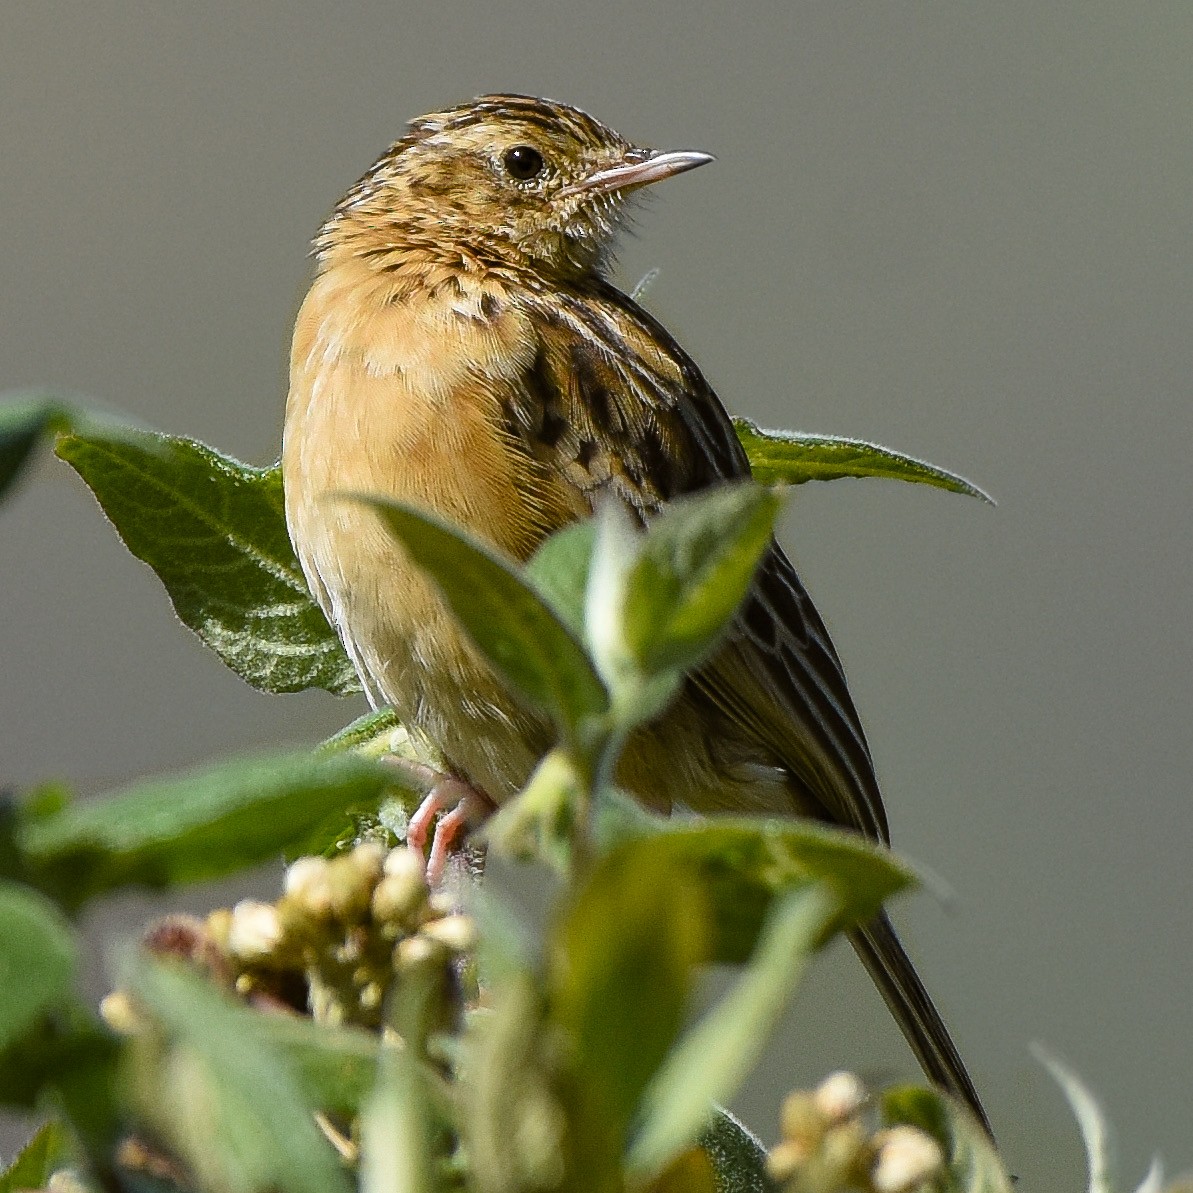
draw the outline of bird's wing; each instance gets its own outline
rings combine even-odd
[[[646,519],[670,499],[724,481],[749,476],[749,462],[723,406],[696,366],[661,325],[626,296],[607,284],[595,283],[573,292],[555,293],[535,306],[531,316],[540,333],[538,351],[518,402],[506,411],[508,429],[525,447],[583,493],[590,505],[611,492]],[[866,741],[829,634],[782,548],[773,543],[761,563],[757,579],[722,648],[691,678],[691,697],[711,703],[749,742],[757,742],[790,776],[794,810],[857,829],[873,839],[887,841],[887,824]]]

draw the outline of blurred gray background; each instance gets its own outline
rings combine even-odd
[[[4,5],[0,40],[0,386],[76,391],[259,463],[278,450],[290,324],[308,277],[307,241],[330,206],[413,115],[501,88],[576,102],[642,144],[713,151],[717,164],[661,187],[624,246],[617,276],[626,285],[658,266],[647,302],[699,361],[729,407],[771,425],[872,438],[963,472],[996,495],[1000,505],[878,480],[807,486],[794,493],[783,534],[834,634],[867,726],[900,851],[944,876],[956,894],[949,906],[920,894],[895,910],[967,1057],[1022,1188],[1084,1188],[1076,1130],[1057,1090],[1026,1049],[1045,1040],[1089,1080],[1118,1129],[1125,1174],[1136,1178],[1155,1149],[1176,1169],[1191,1165],[1191,742],[1189,390],[1193,364],[1193,7],[1181,3],[822,4],[608,3],[51,3]],[[90,794],[137,776],[259,747],[318,740],[360,711],[331,697],[255,695],[176,624],[154,576],[128,556],[70,470],[45,457],[0,514],[0,779],[23,786],[53,775]],[[844,952],[818,967],[737,1106],[764,1139],[775,1139],[780,1092],[845,1063],[887,1079],[915,1067],[859,966]],[[92,919],[97,940],[152,904],[134,899]],[[230,897],[226,890],[187,892],[185,907]]]

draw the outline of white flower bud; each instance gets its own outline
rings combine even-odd
[[[872,1186],[876,1193],[909,1193],[938,1173],[944,1164],[944,1156],[938,1143],[926,1133],[912,1126],[900,1125],[880,1130],[873,1138],[876,1157],[871,1176]]]

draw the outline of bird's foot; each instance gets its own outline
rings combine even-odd
[[[405,779],[426,788],[427,794],[409,820],[406,836],[407,846],[425,854],[428,835],[434,825],[426,872],[428,884],[435,887],[443,876],[449,854],[469,828],[476,827],[490,815],[495,806],[486,795],[462,779],[436,770],[428,765],[404,758],[392,756],[385,760],[401,773]]]

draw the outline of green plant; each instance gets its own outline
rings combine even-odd
[[[985,496],[955,475],[862,442],[765,432],[743,420],[738,427],[759,479],[676,504],[641,533],[610,510],[553,538],[521,569],[417,510],[363,495],[436,582],[477,645],[522,697],[553,716],[559,737],[522,794],[485,826],[487,848],[555,870],[560,888],[542,945],[482,885],[466,885],[458,913],[426,890],[398,840],[414,798],[383,756],[410,746],[388,713],[369,714],[314,751],[224,763],[77,805],[58,787],[9,798],[0,812],[0,949],[14,978],[0,988],[0,1101],[45,1109],[51,1121],[3,1178],[8,1188],[41,1186],[68,1156],[86,1188],[197,1188],[222,1193],[346,1188],[522,1190],[705,1189],[1009,1189],[991,1145],[961,1111],[931,1090],[893,1090],[871,1105],[842,1078],[789,1102],[782,1143],[770,1160],[745,1128],[717,1108],[744,1077],[808,960],[831,936],[865,920],[914,878],[905,864],[852,834],[766,818],[663,821],[622,796],[610,778],[624,735],[667,703],[688,670],[713,647],[749,583],[780,502],[770,485],[844,476],[887,476]],[[181,619],[242,678],[265,691],[356,690],[351,664],[307,591],[284,529],[279,470],[252,468],[192,441],[133,428],[53,400],[29,399],[0,407],[0,492],[43,438],[85,479],[130,550],[157,571]],[[100,1018],[76,999],[74,917],[86,903],[127,885],[174,886],[227,873],[283,852],[295,859],[279,901],[154,925],[123,962],[120,988]],[[712,961],[741,966],[736,987],[700,1021],[685,1025],[693,979]]]

